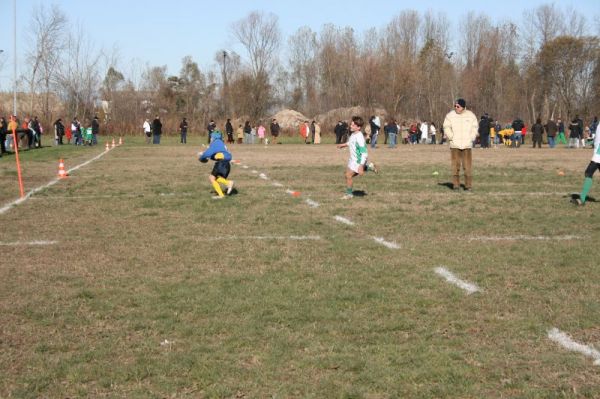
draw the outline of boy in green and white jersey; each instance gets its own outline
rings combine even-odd
[[[376,167],[372,162],[368,163],[368,153],[365,139],[361,130],[364,124],[363,119],[359,116],[353,116],[350,126],[351,135],[346,143],[338,144],[336,148],[341,148],[348,147],[350,154],[345,174],[346,182],[346,194],[341,198],[346,199],[353,198],[353,177],[359,175],[363,176],[365,171],[370,170],[379,173]]]
[[[579,198],[574,198],[570,201],[575,204],[581,206],[585,204],[588,194],[592,186],[592,178],[596,170],[600,169],[600,124],[596,129],[594,140],[594,150],[592,158],[585,171],[584,174],[585,177],[583,187],[581,192]]]

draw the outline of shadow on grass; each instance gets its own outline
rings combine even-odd
[[[361,190],[355,190],[351,193],[356,197],[363,197],[367,196],[367,193],[365,191]]]
[[[440,185],[438,186],[443,186],[449,189],[449,190],[453,190],[453,183],[451,182],[440,182],[436,184]],[[460,184],[460,188],[464,189],[465,187],[465,185],[464,184]]]
[[[580,193],[570,193],[570,194],[563,196],[572,199],[579,199],[580,197]],[[588,196],[586,198],[586,202],[598,202],[594,197]]]

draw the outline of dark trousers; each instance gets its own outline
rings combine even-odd
[[[533,148],[535,148],[537,143],[538,148],[541,148],[542,140],[542,135],[533,134],[532,138],[533,142]]]
[[[451,148],[451,163],[452,179],[453,188],[458,188],[460,185],[460,173],[461,165],[464,172],[465,184],[466,189],[472,189],[472,152],[470,148],[464,149]]]
[[[181,132],[181,140],[180,142],[184,144],[188,143],[187,142],[187,132]]]
[[[160,134],[153,134],[153,144],[160,144]]]
[[[481,142],[480,144],[481,148],[488,148],[489,146],[489,134],[481,134],[480,137]]]

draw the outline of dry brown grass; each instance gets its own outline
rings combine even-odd
[[[440,184],[448,181],[449,152],[447,146],[419,146],[372,150],[372,159],[381,165],[382,174],[357,178],[354,189],[366,191],[367,197],[341,202],[346,152],[327,145],[232,146],[232,153],[250,168],[232,167],[238,194],[221,201],[213,201],[206,176],[211,168],[196,161],[197,146],[168,143],[157,147],[134,144],[119,148],[1,216],[0,242],[59,240],[57,246],[4,246],[0,271],[1,397],[506,397],[596,397],[600,380],[590,359],[564,351],[546,338],[547,328],[559,327],[578,341],[598,345],[600,338],[597,293],[600,279],[593,243],[598,237],[598,217],[594,204],[574,210],[563,195],[579,189],[591,153],[582,150],[478,149],[474,152],[475,178],[473,195],[452,192]],[[56,150],[24,156],[26,187],[43,184],[56,175]],[[467,237],[517,234],[549,236],[575,234],[590,239],[540,242],[471,242]],[[485,292],[469,296],[432,274],[432,268],[442,265],[480,286]],[[0,167],[2,204],[16,197],[10,164],[3,158]],[[321,241],[253,240],[252,236],[320,235]],[[90,158],[97,149],[68,152],[67,168]],[[376,244],[370,236],[381,236],[402,246],[396,252]],[[351,218],[357,225],[351,228],[333,221],[334,214]],[[298,199],[284,193],[286,187],[303,193]],[[305,205],[306,197],[321,204],[317,209]],[[261,180],[252,170],[265,173],[271,180]],[[558,177],[555,169],[562,168],[567,175]],[[233,240],[210,239],[228,236]]]

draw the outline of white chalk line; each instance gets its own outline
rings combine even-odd
[[[309,198],[308,197],[305,201],[310,207],[315,208],[319,207],[320,205],[319,203]]]
[[[245,165],[241,166],[245,169],[249,169],[249,166]]]
[[[256,174],[260,173],[256,170],[252,170],[251,173]]]
[[[28,241],[6,242],[0,242],[0,246],[40,246],[53,245],[58,244],[58,241],[53,241],[38,240],[34,241]]]
[[[594,358],[594,365],[600,366],[600,352],[591,346],[579,343],[575,341],[567,334],[562,332],[556,328],[553,328],[548,331],[548,338],[562,346],[566,349],[571,351],[578,352],[588,357]]]
[[[582,237],[574,235],[554,236],[538,236],[518,235],[513,236],[494,236],[470,237],[468,241],[507,241],[530,240],[537,240],[541,241],[550,240],[577,240]]]
[[[63,179],[55,178],[46,184],[33,189],[26,194],[25,196],[7,204],[0,208],[0,215],[5,213],[14,206],[16,206],[24,202],[36,193],[50,187],[58,182]],[[104,151],[98,155],[83,163],[66,171],[68,174],[98,159],[108,153],[110,149]]]
[[[285,186],[281,183],[277,182],[272,182],[272,185],[276,187],[279,187],[280,188]]]
[[[337,215],[333,218],[337,221],[350,226],[354,226],[355,224],[354,222],[347,218]]]
[[[208,238],[209,241],[232,240],[293,240],[291,241],[298,240],[298,241],[305,240],[320,240],[322,239],[319,235],[299,236],[294,235],[286,236],[269,235],[265,236],[238,236],[235,235],[231,236],[224,236],[214,237]]]
[[[269,179],[266,174],[262,173],[259,174],[259,178],[260,178],[264,180],[269,180]]]
[[[461,279],[456,276],[450,271],[443,267],[438,267],[434,269],[435,273],[443,277],[450,283],[466,291],[470,294],[481,291],[479,287],[474,284],[467,282]]]
[[[384,238],[380,237],[372,237],[374,241],[390,249],[399,249],[400,247],[399,245],[393,242],[386,241]]]

